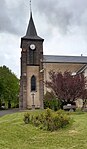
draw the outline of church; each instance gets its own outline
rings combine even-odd
[[[32,13],[31,11],[28,27],[25,36],[21,38],[21,68],[20,87],[20,93],[19,108],[22,109],[40,108],[43,109],[43,101],[44,95],[47,91],[48,90],[44,84],[45,81],[49,79],[49,72],[52,70],[56,72],[61,71],[62,73],[65,71],[71,71],[75,76],[75,74],[83,72],[86,77],[87,75],[87,57],[85,56],[68,56],[50,55],[43,55],[43,45],[44,39],[38,36],[34,22],[32,15]]]

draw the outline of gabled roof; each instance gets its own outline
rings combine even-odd
[[[87,64],[84,64],[77,72],[78,74],[84,72],[87,68]]]
[[[44,55],[43,62],[46,63],[76,63],[87,64],[87,57],[85,56],[63,56],[49,55]]]
[[[22,36],[22,39],[29,39],[33,40],[31,39],[36,40],[45,40],[43,39],[37,35],[37,33],[34,23],[32,15],[32,11],[31,13],[29,23],[26,34],[23,38]]]

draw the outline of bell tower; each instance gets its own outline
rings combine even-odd
[[[22,48],[21,55],[21,69],[20,86],[20,98],[19,105],[20,109],[27,109],[25,108],[31,109],[32,107],[39,108],[43,108],[43,92],[44,94],[43,78],[44,74],[39,71],[43,69],[43,62],[42,64],[43,58],[43,43],[44,39],[43,39],[37,35],[37,32],[34,23],[32,15],[32,11],[30,14],[30,18],[29,23],[26,34],[25,36],[21,38],[21,50]]]

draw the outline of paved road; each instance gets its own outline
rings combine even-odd
[[[10,114],[14,113],[19,112],[19,109],[11,109],[9,110],[0,110],[0,117],[6,115],[6,114]]]

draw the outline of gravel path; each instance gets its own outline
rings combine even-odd
[[[6,115],[6,114],[10,114],[14,113],[19,112],[19,109],[12,109],[8,110],[1,110],[0,113],[0,117]]]

